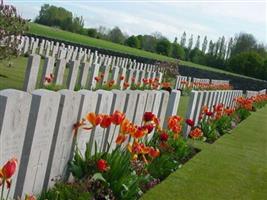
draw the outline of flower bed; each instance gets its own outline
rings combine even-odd
[[[67,182],[57,180],[55,186],[38,197],[39,200],[52,199],[60,200],[69,199],[87,200],[90,199],[137,199],[150,189],[161,182],[170,174],[181,167],[181,166],[199,151],[188,144],[186,140],[181,136],[182,126],[183,119],[179,116],[173,116],[168,119],[167,129],[161,129],[159,120],[153,113],[149,112],[144,113],[142,122],[139,126],[131,122],[126,118],[124,113],[117,111],[110,115],[104,114],[89,113],[80,121],[74,124],[74,142],[80,133],[80,130],[91,131],[97,127],[103,128],[103,135],[109,127],[115,126],[112,140],[116,143],[116,147],[112,149],[111,144],[107,145],[107,149],[103,152],[99,151],[95,145],[93,154],[89,142],[83,155],[76,145],[73,160],[69,163],[68,168],[72,178]],[[193,120],[187,119],[186,123],[192,126],[190,137],[197,140],[206,138],[206,141],[211,143],[224,134],[231,130],[233,121],[238,123],[250,115],[250,112],[262,107],[267,104],[267,95],[260,95],[250,98],[245,98],[241,97],[236,99],[237,105],[235,109],[224,108],[221,104],[214,107],[214,111],[209,111],[205,105],[200,115],[200,122],[195,128]],[[0,200],[7,200],[12,183],[11,179],[17,167],[17,161],[14,157],[4,165],[0,171],[0,183],[1,193]],[[27,195],[25,200],[32,200],[37,199],[33,196]],[[9,190],[6,197],[2,196],[5,189]]]
[[[203,106],[201,112],[199,116],[199,120],[198,124],[194,127],[194,121],[187,119],[186,122],[191,127],[191,131],[189,134],[190,137],[195,139],[197,137],[200,139],[209,143],[212,143],[218,139],[218,138],[227,133],[230,133],[231,130],[237,126],[237,124],[246,119],[251,113],[256,111],[257,109],[261,108],[267,104],[267,95],[259,95],[254,97],[249,98],[239,97],[235,99],[236,103],[236,108],[232,109],[224,106],[223,104],[215,105],[212,110],[209,110],[207,106]]]

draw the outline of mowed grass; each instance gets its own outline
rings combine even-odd
[[[27,67],[28,57],[24,57],[20,56],[16,58],[13,58],[9,61],[0,61],[0,90],[10,88],[22,90],[23,88],[25,73]],[[44,61],[44,59],[41,59],[38,76],[36,88],[40,88],[41,77]],[[64,87],[66,84],[66,82],[68,74],[68,68],[66,68],[64,75]],[[9,62],[11,62],[13,66],[9,67],[9,66]]]
[[[128,54],[136,56],[142,57],[159,60],[162,61],[175,61],[176,59],[166,56],[146,51],[114,43],[109,41],[93,38],[83,35],[73,33],[59,29],[55,28],[34,23],[29,23],[29,33],[50,38],[58,39],[61,40],[89,46],[94,47],[111,50],[117,52]],[[205,70],[237,76],[242,77],[249,78],[251,78],[246,76],[238,74],[233,73],[219,69],[214,68],[203,65],[197,64],[191,62],[185,61],[180,61],[180,65],[185,65],[189,67],[193,67]]]
[[[166,200],[210,200],[208,199],[217,200],[235,199],[240,200],[263,200],[267,199],[267,152],[266,148],[267,142],[267,105],[266,107],[254,113],[229,134],[224,136],[212,145],[201,145],[202,151],[180,169],[171,175],[163,182],[145,194],[142,199],[147,200],[163,199]]]

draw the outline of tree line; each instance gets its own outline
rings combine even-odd
[[[123,32],[118,26],[111,29],[101,26],[98,28],[85,28],[83,17],[74,16],[71,12],[63,8],[54,6],[48,4],[44,4],[35,20],[36,23],[57,27],[61,29],[95,38],[111,41],[119,44],[126,45],[131,47],[164,55],[178,59],[192,62],[241,74],[267,80],[267,53],[266,46],[257,42],[255,38],[252,34],[244,33],[240,33],[236,35],[228,40],[223,36],[219,37],[216,41],[210,40],[205,36],[202,41],[200,36],[194,37],[193,34],[188,35],[185,31],[179,39],[176,37],[172,42],[161,34],[157,32],[152,34],[140,35],[132,35],[130,36]]]

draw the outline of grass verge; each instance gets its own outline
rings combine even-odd
[[[249,118],[240,124],[237,128],[232,131],[232,134],[226,135],[211,145],[197,145],[203,150],[179,170],[170,175],[167,179],[153,189],[148,192],[143,196],[142,200],[162,199],[166,200],[171,199],[177,199],[188,200],[195,199],[199,200],[216,199],[245,199],[254,200],[266,199],[267,195],[267,153],[266,149],[267,133],[267,106],[257,112],[252,114]]]

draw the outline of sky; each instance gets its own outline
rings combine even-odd
[[[125,33],[129,35],[148,34],[159,32],[172,41],[177,37],[179,42],[184,30],[189,38],[190,33],[194,35],[195,42],[198,34],[202,40],[206,34],[209,39],[216,40],[223,35],[228,39],[238,33],[244,32],[253,34],[258,41],[267,45],[267,0],[142,0],[71,0],[4,0],[5,3],[14,5],[22,16],[28,19],[33,19],[37,16],[42,5],[46,3],[52,5],[59,6],[71,11],[76,16],[83,16],[85,23],[85,27],[92,27],[96,28],[100,26],[104,26],[110,28],[117,26]]]

